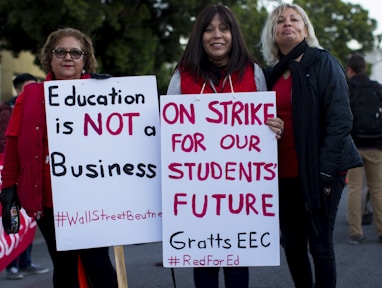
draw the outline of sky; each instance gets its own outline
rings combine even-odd
[[[358,4],[364,8],[362,9],[368,10],[369,12],[369,18],[371,18],[375,19],[378,23],[377,30],[374,31],[374,34],[381,34],[382,32],[382,14],[380,10],[380,1],[378,0],[343,0],[343,2],[346,2],[354,4]]]

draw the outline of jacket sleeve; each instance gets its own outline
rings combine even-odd
[[[352,127],[353,116],[351,112],[348,93],[349,93],[345,71],[339,62],[332,55],[327,52],[322,52],[320,70],[317,75],[318,86],[321,110],[321,121],[320,125],[322,128],[321,132],[320,167],[321,173],[333,176],[337,173],[345,171],[350,168],[358,166],[361,164],[358,153],[351,138],[350,134]]]
[[[21,126],[22,113],[24,97],[25,93],[23,92],[18,96],[9,121],[6,132],[6,136],[16,136],[16,138],[19,134],[20,124]]]
[[[254,74],[257,91],[267,91],[267,89],[266,80],[262,69],[255,63],[254,66]]]
[[[179,70],[176,70],[172,76],[167,91],[166,95],[180,95],[181,93],[181,83],[180,74]]]
[[[19,157],[18,150],[18,139],[19,131],[21,123],[23,106],[24,98],[24,92],[22,92],[17,98],[16,102],[11,115],[8,125],[6,133],[5,147],[3,157],[3,169],[1,174],[2,182],[2,187],[5,188],[10,187],[16,184],[18,177],[20,169]]]

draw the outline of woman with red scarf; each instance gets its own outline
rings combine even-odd
[[[170,82],[167,93],[169,95],[215,93],[228,93],[243,92],[266,91],[266,84],[263,72],[256,60],[250,55],[236,19],[231,10],[224,5],[208,5],[201,11],[196,20],[186,48],[178,64]],[[194,268],[194,282],[196,288],[219,288],[219,267],[207,267],[203,268]],[[248,267],[224,267],[225,284],[226,288],[248,288],[249,276]],[[266,124],[275,132],[277,138],[280,139],[283,132],[283,121],[278,118],[269,118]]]

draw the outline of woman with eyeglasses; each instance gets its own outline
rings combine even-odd
[[[54,288],[99,287],[118,287],[117,276],[109,256],[109,247],[63,251],[57,251],[55,233],[49,159],[43,83],[29,84],[18,97],[6,134],[6,141],[4,155],[4,165],[2,173],[2,184],[1,201],[3,208],[2,219],[4,230],[8,233],[16,233],[12,229],[10,212],[12,203],[19,202],[29,216],[35,218],[39,228],[46,242],[54,268],[53,277],[53,284]],[[92,43],[89,37],[78,30],[70,28],[65,28],[54,31],[50,34],[41,50],[40,59],[43,69],[47,74],[45,81],[96,78],[105,78],[109,75],[95,74],[97,64]],[[82,274],[77,271],[84,271],[86,276]]]

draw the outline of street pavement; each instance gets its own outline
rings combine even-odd
[[[337,262],[337,273],[338,277],[337,288],[382,288],[382,243],[379,242],[373,225],[364,225],[364,235],[368,238],[368,242],[362,245],[354,246],[348,244],[348,229],[346,215],[347,188],[345,188],[339,208],[334,236]],[[192,268],[178,268],[174,270],[160,266],[162,254],[161,242],[145,244],[124,246],[124,254],[126,266],[126,275],[129,288],[193,288]],[[40,275],[26,276],[20,280],[7,280],[5,271],[0,272],[0,288],[52,288],[52,263],[50,259],[44,242],[39,232],[36,233],[32,254],[32,258],[34,262],[50,268],[50,273]],[[276,267],[250,267],[250,288],[289,288],[293,287],[283,253],[281,248],[281,265]],[[224,288],[222,272],[220,275],[220,288]],[[114,264],[114,249],[110,248],[110,255]],[[173,280],[175,278],[175,286]]]

